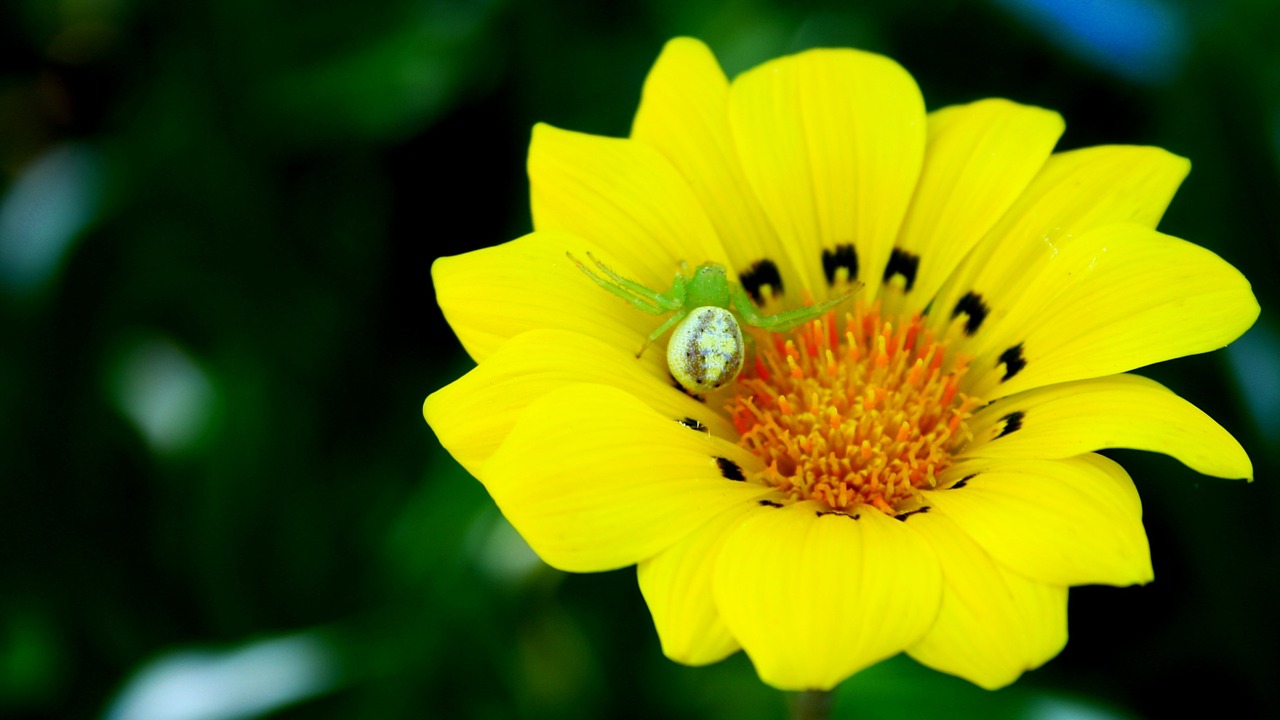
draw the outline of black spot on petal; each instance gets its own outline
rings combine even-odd
[[[762,287],[766,285],[771,286],[773,295],[777,296],[783,294],[783,284],[778,266],[771,260],[766,258],[754,262],[747,271],[739,275],[739,282],[758,307],[766,300],[761,293]]]
[[[899,248],[894,248],[884,273],[883,279],[887,283],[895,274],[904,277],[906,291],[911,291],[916,276],[920,259],[918,255],[913,254]]]
[[[989,309],[983,301],[981,295],[971,291],[963,296],[956,304],[951,313],[953,319],[962,314],[966,314],[965,331],[966,335],[971,336],[977,332],[989,313]]]
[[[911,515],[922,514],[929,512],[930,507],[926,506],[914,510],[899,514],[894,516],[897,520],[905,522]]]
[[[1004,426],[1000,432],[996,437],[996,439],[1010,434],[1018,430],[1022,427],[1022,422],[1025,416],[1024,411],[1015,411],[1003,417]]]
[[[676,421],[680,424],[690,429],[700,432],[709,433],[709,428],[696,419],[687,417]]]
[[[952,485],[951,485],[949,489],[958,489],[962,488],[966,486],[968,481],[977,476],[977,472],[966,476]]]
[[[723,457],[716,457],[715,459],[720,472],[725,479],[736,481],[744,481],[745,477],[740,466],[733,461]]]
[[[1004,364],[1005,370],[1001,382],[1009,380],[1025,368],[1027,362],[1023,355],[1023,345],[1020,343],[1007,349],[1000,355],[998,364]]]
[[[822,262],[825,278],[829,285],[834,285],[837,277],[837,271],[841,268],[847,269],[847,276],[849,280],[856,279],[858,272],[858,261],[856,251],[852,244],[837,245],[832,249],[824,249],[822,253]]]
[[[851,514],[839,511],[815,511],[815,517],[833,516],[842,516],[856,521],[860,519],[860,514]]]
[[[758,500],[758,505],[766,507],[779,508],[783,507],[783,504],[770,500]]]

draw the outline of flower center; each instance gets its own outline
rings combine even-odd
[[[832,313],[785,334],[757,334],[755,356],[738,380],[737,393],[729,407],[743,445],[766,462],[762,480],[799,500],[814,500],[836,511],[851,512],[864,503],[894,515],[920,507],[917,489],[935,486],[937,475],[951,463],[951,454],[971,438],[965,422],[979,402],[957,390],[968,360],[949,354],[924,326],[919,315],[901,319],[897,325],[882,318],[878,304],[867,308],[861,304],[847,317],[842,337]]]

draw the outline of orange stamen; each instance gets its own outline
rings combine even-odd
[[[738,380],[737,393],[729,408],[743,446],[760,456],[767,467],[759,479],[798,500],[813,500],[835,511],[852,512],[863,504],[893,514],[919,505],[918,489],[933,487],[942,471],[951,464],[951,455],[970,439],[966,422],[979,402],[959,390],[968,360],[946,352],[918,316],[885,322],[877,305],[859,305],[839,329],[833,312],[787,334],[756,338],[757,358]]]

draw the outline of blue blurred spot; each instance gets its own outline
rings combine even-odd
[[[506,518],[495,512],[489,512],[477,518],[470,529],[467,539],[467,553],[487,575],[495,581],[514,586],[524,581],[533,574],[548,568]]]
[[[49,151],[26,167],[0,201],[0,285],[12,294],[25,295],[42,288],[56,271],[77,237],[94,216],[98,208],[102,184],[100,162],[95,152],[83,146],[65,145]]]
[[[223,652],[188,650],[169,653],[145,665],[134,674],[104,714],[104,720],[236,720],[257,716],[334,689],[337,683],[336,660],[333,649],[315,633],[257,641]]]
[[[1025,716],[1029,720],[1123,720],[1128,716],[1111,709],[1097,705],[1094,701],[1082,698],[1070,698],[1059,696],[1044,695],[1034,700],[1027,708]]]
[[[1227,348],[1227,354],[1239,392],[1260,435],[1273,442],[1280,442],[1280,338],[1269,324],[1260,322]]]
[[[160,339],[140,341],[125,352],[118,362],[118,370],[114,379],[114,397],[121,412],[130,420],[158,454],[179,453],[192,448],[206,430],[212,417],[215,395],[213,384],[203,370],[185,353],[173,343]]]
[[[1062,49],[1082,60],[1123,78],[1142,83],[1158,83],[1177,77],[1187,53],[1189,36],[1186,18],[1176,7],[1159,0],[994,0]]]

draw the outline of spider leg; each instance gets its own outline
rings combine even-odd
[[[838,296],[816,305],[783,312],[768,316],[761,315],[741,286],[735,283],[730,286],[733,303],[743,323],[771,331],[784,331],[796,327],[821,316],[849,298],[861,288],[861,282]]]
[[[672,288],[666,293],[661,294],[673,305],[673,309],[685,309],[686,303],[686,275],[677,274],[673,280]],[[687,266],[682,260],[682,266]]]
[[[621,276],[601,261],[588,252],[587,257],[602,273],[619,286],[637,296],[662,308],[664,313],[675,310],[682,306],[683,302],[676,303],[673,298],[677,283],[683,284],[683,276],[679,275],[671,288],[666,292],[659,292],[637,282]]]
[[[608,277],[603,277],[590,269],[567,251],[566,256],[584,273],[602,288],[616,295],[646,313],[656,315],[670,312],[679,306],[672,306],[673,300],[666,296],[616,274],[589,254],[589,258],[606,273]]]
[[[652,343],[677,324],[688,315],[688,310],[682,310],[673,315],[665,321],[652,333],[648,337],[636,355],[639,359]]]
[[[667,312],[684,308],[685,298],[686,277],[690,275],[687,263],[681,259],[682,272],[675,275],[671,288],[664,292],[657,292],[637,282],[621,276],[591,254],[587,253],[589,259],[613,280],[632,292],[656,303]]]

